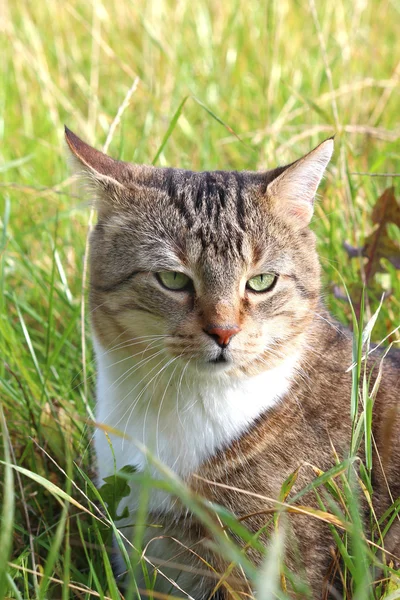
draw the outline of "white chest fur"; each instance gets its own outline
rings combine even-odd
[[[135,440],[147,446],[156,457],[183,478],[194,471],[220,448],[228,446],[233,440],[245,432],[258,416],[273,405],[284,395],[293,379],[298,356],[294,356],[285,360],[280,366],[252,377],[233,379],[223,374],[197,373],[185,368],[175,360],[167,367],[168,360],[165,355],[139,366],[140,357],[128,358],[125,351],[107,353],[95,341],[98,369],[97,400],[97,421],[120,432],[120,436],[110,434],[117,468],[132,464],[139,469],[145,468],[145,458],[135,444]],[[104,432],[99,429],[96,433],[95,442],[98,459],[100,484],[102,478],[114,473],[114,459]],[[157,375],[164,366],[164,371]]]

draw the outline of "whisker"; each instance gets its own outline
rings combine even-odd
[[[115,362],[110,365],[107,365],[107,369],[112,367],[122,361],[134,358],[134,357],[144,353],[151,344],[150,344],[145,348],[147,349],[142,350],[137,353]],[[78,388],[84,383],[80,382],[77,384],[72,388],[70,389],[74,390]],[[96,373],[87,378],[87,382],[95,378],[96,377]],[[117,380],[116,381],[105,391],[109,391],[112,387],[112,386]],[[125,373],[120,376],[121,378],[126,373],[128,372],[126,371]],[[151,355],[154,356],[156,355]]]
[[[160,403],[157,416],[156,425],[156,450],[158,458],[162,458],[160,457],[159,446],[159,424],[160,416],[164,400],[169,386],[178,366],[180,366],[178,362],[173,370],[165,387]],[[175,361],[179,359],[182,355],[173,359]]]
[[[126,431],[131,417],[135,408],[142,397],[152,382],[157,379],[157,378],[170,363],[170,361],[160,369],[150,380],[144,387],[138,395],[135,400],[130,410],[124,432],[124,435],[126,435]],[[140,383],[156,368],[162,363],[164,359],[163,359],[142,379]],[[147,408],[146,407],[145,420],[146,420],[147,413],[150,403],[149,401]],[[119,423],[129,410],[129,408],[118,422]],[[144,436],[143,442],[145,446]],[[151,398],[152,399],[153,395]]]
[[[117,424],[119,424],[128,412],[128,411],[132,412],[145,391],[150,384],[159,373],[158,370],[155,376],[149,381],[139,393],[136,397],[134,402],[132,406],[128,407],[128,408],[125,412],[120,419]],[[167,357],[163,357],[149,372],[145,374],[139,382],[132,388],[129,391],[125,396],[118,404],[118,405],[126,399],[145,379],[149,375],[162,364]],[[130,417],[129,415],[128,422],[129,422]]]
[[[144,445],[146,445],[145,438],[145,429],[148,412],[153,399],[154,393],[153,393],[149,401],[148,401],[144,417],[143,426],[143,441]],[[175,357],[171,359],[162,367],[157,375],[158,377],[160,376],[162,372],[164,372],[167,367],[180,357]]]
[[[100,354],[100,357],[104,357],[111,352],[115,351],[129,347],[138,343],[143,343],[150,340],[154,339],[162,339],[170,336],[166,335],[149,335],[145,336],[141,336],[132,338],[130,340],[126,340],[105,351],[104,353]]]
[[[160,346],[159,342],[162,340],[152,340],[146,347],[146,348],[132,355],[131,354],[111,364],[106,366],[107,369],[111,368],[121,363],[134,358],[135,357],[141,354],[143,355],[149,348],[153,349],[158,346],[154,346],[152,345],[157,343],[159,348]],[[133,344],[130,346],[134,346],[134,345],[146,343],[147,342],[137,342],[137,344]]]
[[[142,339],[158,338],[171,337],[167,335],[146,335],[132,338],[114,346],[93,359],[93,360],[87,363],[87,366],[91,366],[96,363],[98,356],[103,357],[112,352],[121,349],[128,347],[137,343],[144,343],[140,341]],[[73,378],[71,382],[71,386],[75,380],[83,371],[83,369],[80,369]],[[114,341],[121,337],[126,332],[123,332],[114,338]],[[82,381],[74,387],[70,389],[73,390],[82,385]],[[88,380],[92,379],[96,376],[94,374],[88,378]],[[132,344],[128,343],[135,340],[139,340]]]
[[[159,370],[139,393],[136,397],[133,405],[128,407],[124,413],[120,418],[116,424],[117,426],[122,421],[126,414],[130,411],[127,423],[128,424],[131,414],[134,409],[145,391],[150,384],[159,373]],[[117,408],[138,386],[160,365],[161,365],[165,358],[169,357],[163,357],[150,371],[143,376],[141,380],[136,383],[133,388],[131,388],[127,394],[120,400],[116,406]],[[109,416],[115,411],[111,411],[111,413],[107,416]]]
[[[149,374],[153,371],[164,361],[164,356],[163,359],[156,364],[149,372],[145,374],[143,378],[117,403],[107,415],[103,418],[104,422],[108,422],[107,421],[117,409],[126,399],[138,385],[144,381]],[[119,423],[123,420],[126,414],[127,414],[131,407],[130,406],[123,414],[117,422],[116,421],[115,427],[118,427]],[[87,448],[85,450],[89,447],[94,439],[95,433],[93,434],[88,442]],[[153,357],[150,357],[148,360],[150,361]],[[134,404],[136,407],[137,400]]]
[[[191,361],[191,359],[189,359],[182,371],[180,379],[178,383],[177,394],[177,398],[176,409],[179,422],[183,429],[184,429],[184,425],[181,419],[181,416],[179,410],[179,401],[182,384],[184,375]]]
[[[343,330],[336,326],[330,321],[318,313],[317,313],[314,311],[313,310],[313,314],[325,322],[333,329],[338,333],[342,335],[345,335],[343,331]]]
[[[144,357],[144,358],[136,362],[123,373],[115,380],[112,383],[106,391],[107,392],[113,388],[114,388],[114,391],[123,383],[127,380],[126,379],[145,363],[159,355],[165,349],[161,348],[161,350],[159,350],[148,357]],[[142,354],[145,352],[143,351],[136,354]],[[118,385],[114,386],[118,383]]]

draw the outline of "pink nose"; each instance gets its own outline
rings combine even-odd
[[[231,325],[224,327],[215,326],[211,325],[204,329],[207,334],[214,338],[214,339],[219,346],[223,348],[228,345],[232,337],[241,331],[240,327],[236,325]]]

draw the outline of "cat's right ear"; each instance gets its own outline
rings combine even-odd
[[[128,187],[131,187],[132,175],[130,166],[126,163],[115,160],[87,144],[65,126],[65,136],[70,152],[72,166],[73,170],[89,187],[95,198],[95,203],[100,216],[105,216],[110,213],[116,208],[120,208],[127,203]]]
[[[303,228],[309,224],[313,214],[314,198],[320,183],[333,152],[334,146],[333,138],[329,138],[323,142],[302,158],[282,169],[280,173],[267,187],[267,194],[281,215],[287,218],[297,228]]]

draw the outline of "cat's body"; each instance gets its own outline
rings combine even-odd
[[[205,497],[227,507],[253,531],[258,531],[271,517],[262,512],[273,506],[267,498],[277,499],[285,479],[298,469],[293,495],[313,479],[317,469],[326,470],[348,455],[351,433],[350,410],[352,346],[351,336],[333,321],[320,302],[319,266],[314,238],[308,228],[314,194],[333,149],[331,139],[293,165],[264,173],[200,173],[126,165],[100,154],[67,131],[67,139],[73,154],[95,184],[100,218],[91,240],[91,307],[98,367],[97,420],[108,428],[113,450],[101,428],[95,433],[100,480],[127,465],[149,470],[156,479],[161,473],[144,458],[143,447]],[[162,525],[162,529],[148,527],[146,555],[170,564],[161,568],[168,577],[158,576],[156,590],[201,600],[209,597],[217,581],[201,573],[207,570],[197,554],[223,573],[226,567],[203,540],[206,533],[177,500],[154,488],[149,501],[150,523]],[[385,360],[384,373],[374,407],[374,435],[394,498],[400,496],[399,419],[400,362],[398,353]],[[303,565],[315,598],[322,594],[333,543],[326,523],[299,514],[291,516],[286,541],[286,562],[299,574]],[[391,502],[376,455],[374,503],[380,515]],[[133,523],[140,492],[133,486],[130,496],[122,501],[132,515],[118,526]],[[230,584],[235,591],[246,593],[250,589],[239,571]],[[373,353],[369,361],[373,382],[378,372]],[[391,549],[400,549],[400,536],[393,531]],[[309,494],[299,502],[315,506],[315,495]],[[227,598],[229,586],[222,586],[221,591]],[[132,532],[125,528],[128,539]]]

